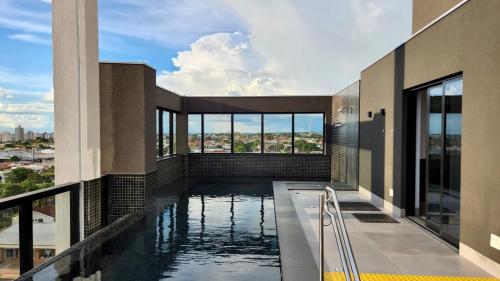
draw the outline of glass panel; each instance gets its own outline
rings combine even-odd
[[[234,153],[261,153],[261,114],[234,114],[233,119],[234,117]]]
[[[191,153],[201,153],[202,143],[201,145],[202,140],[201,123],[201,114],[189,114],[188,117],[188,152]]]
[[[40,200],[34,201],[32,206],[33,226],[33,265],[37,266],[51,258],[54,257],[56,249],[56,212],[55,208],[56,204],[54,195]],[[69,223],[68,225],[68,232],[69,230]]]
[[[160,130],[159,132],[160,125],[159,121],[161,117],[161,111],[157,109],[156,112],[156,155],[158,159],[160,157],[160,153],[159,149],[160,145],[159,145],[161,141]]]
[[[441,85],[435,87],[429,88],[428,92],[429,100],[428,140],[428,155],[427,180],[428,184],[427,189],[427,220],[433,223],[438,227],[441,222],[440,205],[441,207],[441,162],[442,140],[442,93],[443,89]]]
[[[170,154],[170,112],[166,111],[163,111],[163,155],[165,156]]]
[[[18,235],[19,227],[19,211],[17,207],[13,208],[7,209],[0,211],[0,244],[3,246],[0,249],[0,280],[12,280],[18,277],[20,273],[19,262],[19,239]]]
[[[315,154],[323,154],[323,123],[324,121],[323,114],[319,114],[295,114],[294,120],[295,124],[294,137],[294,153]]]
[[[231,153],[231,114],[204,114],[204,153]]]
[[[175,154],[177,153],[176,146],[177,141],[176,140],[176,120],[177,118],[176,113],[173,113],[173,119],[172,128],[173,126],[172,135],[173,133],[172,142],[173,140],[172,146],[173,150],[173,154]]]
[[[264,152],[269,153],[292,153],[292,114],[264,114]]]
[[[445,171],[443,183],[442,204],[442,231],[456,239],[459,240],[460,207],[461,151],[462,112],[462,90],[463,85],[461,77],[460,79],[449,81],[444,84],[445,102],[445,142],[444,171]]]

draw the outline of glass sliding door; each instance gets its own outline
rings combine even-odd
[[[428,121],[427,168],[427,206],[426,223],[428,227],[435,231],[452,244],[458,244],[460,223],[460,185],[462,113],[462,101],[463,83],[462,78],[455,78],[428,89]]]
[[[442,96],[443,91],[442,84],[428,89],[428,102],[429,106],[428,125],[428,129],[427,170],[427,204],[426,208],[427,212],[426,219],[430,228],[438,232],[441,221],[441,214],[440,210],[441,200],[441,180],[442,130]]]
[[[442,204],[442,233],[450,240],[459,242],[460,212],[460,201],[461,159],[461,142],[462,120],[462,96],[463,86],[462,79],[455,79],[444,83],[444,106],[445,112],[444,131],[445,145],[443,161],[443,170],[444,174],[443,179]]]

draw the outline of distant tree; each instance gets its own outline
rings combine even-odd
[[[0,184],[0,188],[2,191],[2,198],[12,196],[26,192],[25,191],[25,190],[20,184],[14,183],[2,183]]]
[[[29,175],[35,173],[33,170],[21,167],[18,168],[14,169],[13,169],[8,173],[6,175],[6,182],[9,183],[20,183],[26,180],[27,180]]]
[[[15,162],[19,162],[21,159],[17,156],[11,156],[10,159],[10,161]]]

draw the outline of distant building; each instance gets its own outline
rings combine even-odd
[[[25,138],[23,139],[28,140],[32,140],[36,137],[35,136],[34,132],[30,131],[28,131],[27,133],[26,131]]]
[[[6,131],[4,132],[0,135],[0,141],[4,143],[7,142],[11,142],[13,139],[13,134],[9,132]]]
[[[54,206],[47,206],[45,207],[33,209],[33,256],[34,264],[38,265],[55,255],[55,210]],[[18,217],[16,216],[12,218],[12,225],[0,231],[0,273],[2,273],[2,277],[18,276],[19,260],[19,226]]]
[[[15,141],[23,141],[24,139],[24,128],[19,125],[19,126],[15,128]]]

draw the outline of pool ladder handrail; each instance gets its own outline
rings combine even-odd
[[[319,228],[320,266],[320,281],[324,281],[324,215],[325,213],[330,217],[334,232],[336,244],[339,251],[340,258],[346,281],[361,281],[360,275],[357,266],[343,218],[339,205],[337,194],[333,189],[327,186],[325,188],[325,192],[320,194],[319,221]],[[329,203],[333,203],[335,210],[334,212],[330,211]]]

